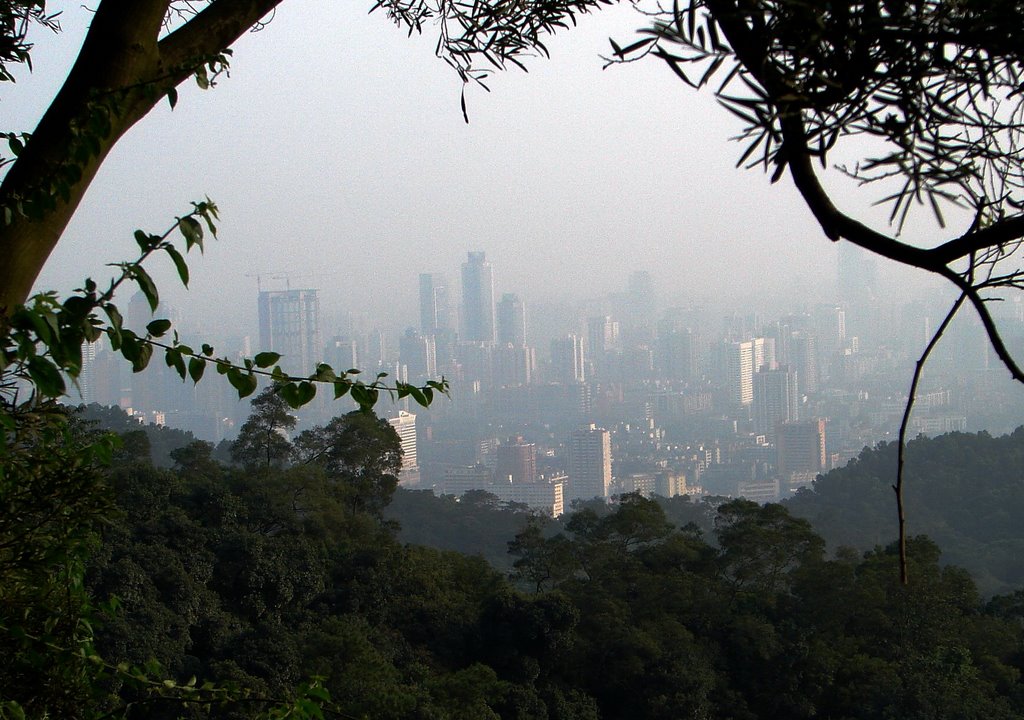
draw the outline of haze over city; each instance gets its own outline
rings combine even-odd
[[[708,94],[694,93],[655,60],[602,70],[610,36],[627,39],[644,20],[626,7],[604,11],[550,40],[551,59],[534,58],[527,73],[512,69],[489,78],[490,93],[467,86],[468,125],[461,118],[458,76],[434,56],[431,36],[408,38],[380,13],[366,15],[359,9],[283,6],[262,31],[246,35],[234,50],[230,74],[209,91],[183,88],[176,110],[164,103],[115,147],[37,285],[68,290],[134,252],[132,229],[160,231],[193,200],[209,195],[222,208],[221,240],[192,262],[191,292],[180,292],[169,267],[153,267],[165,298],[181,309],[187,326],[210,332],[254,326],[257,275],[267,287],[307,286],[321,289],[326,324],[337,324],[350,312],[396,325],[416,324],[416,273],[456,268],[469,249],[485,249],[497,270],[497,290],[520,293],[536,306],[622,291],[626,274],[636,268],[649,270],[665,303],[764,310],[834,301],[836,253],[787,183],[771,186],[762,172],[734,168],[741,147],[728,141],[739,126]],[[22,77],[5,98],[10,124],[30,129],[77,48],[90,14],[82,8],[66,8],[60,36],[39,33],[34,73]],[[897,281],[904,297],[930,285],[918,274],[880,265],[881,278]],[[909,228],[933,229],[927,210]],[[851,202],[875,199],[851,189]],[[870,215],[883,224],[884,211]]]

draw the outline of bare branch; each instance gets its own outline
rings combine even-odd
[[[904,467],[906,444],[906,436],[919,382],[928,357],[967,298],[967,293],[962,293],[951,308],[923,351],[916,364],[908,397],[899,431],[898,439],[897,474],[893,488],[896,498],[898,521],[898,538],[900,577],[902,585],[909,585],[909,576],[907,556],[907,538],[904,499]]]

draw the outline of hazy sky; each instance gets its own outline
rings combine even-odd
[[[454,284],[467,250],[485,250],[495,267],[498,292],[518,292],[529,304],[621,291],[631,270],[650,270],[661,296],[679,301],[716,297],[737,307],[771,295],[801,296],[809,303],[832,300],[836,255],[786,180],[772,187],[761,172],[734,169],[741,146],[727,141],[737,127],[709,95],[688,90],[656,59],[602,70],[608,35],[627,40],[643,19],[626,7],[605,11],[550,41],[551,58],[531,61],[528,74],[515,70],[491,78],[491,93],[468,89],[470,124],[464,124],[459,106],[460,81],[433,53],[434,37],[408,38],[381,14],[366,15],[369,4],[344,4],[287,0],[264,31],[245,36],[236,46],[230,75],[207,93],[187,84],[173,113],[164,102],[117,144],[40,280],[40,287],[72,288],[86,275],[105,277],[104,263],[132,256],[134,227],[159,232],[194,199],[209,195],[222,208],[221,240],[192,263],[192,292],[175,291],[168,266],[153,267],[167,298],[191,316],[255,328],[256,273],[264,275],[264,287],[284,287],[270,276],[291,273],[293,287],[321,287],[329,316],[350,310],[416,325],[416,277],[422,271],[444,272]],[[8,129],[29,130],[64,75],[88,22],[89,12],[69,3],[61,37],[37,36],[34,73],[5,89],[1,101]]]

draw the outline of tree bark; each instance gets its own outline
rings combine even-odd
[[[282,0],[216,0],[178,29],[161,40],[160,35],[171,0],[102,0],[74,65],[62,87],[0,186],[0,207],[9,219],[0,219],[0,314],[8,314],[15,306],[25,302],[43,266],[57,243],[108,153],[124,133],[149,112],[170,91],[212,57],[225,49]]]

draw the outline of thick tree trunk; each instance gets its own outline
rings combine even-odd
[[[282,0],[217,0],[161,41],[160,35],[171,0],[101,0],[79,56],[63,86],[0,186],[0,314],[6,314],[27,299],[37,276],[62,235],[108,152],[120,137],[171,90],[211,57],[221,52]]]
[[[138,90],[126,90],[153,76],[159,64],[158,35],[167,7],[167,0],[105,0],[99,6],[80,53],[66,81],[0,187],[0,204],[11,210],[10,222],[0,229],[0,253],[6,260],[0,267],[0,307],[7,310],[26,299],[41,268],[58,241],[107,153],[123,132],[149,109],[140,106]],[[109,129],[99,122],[104,118],[109,121]]]

